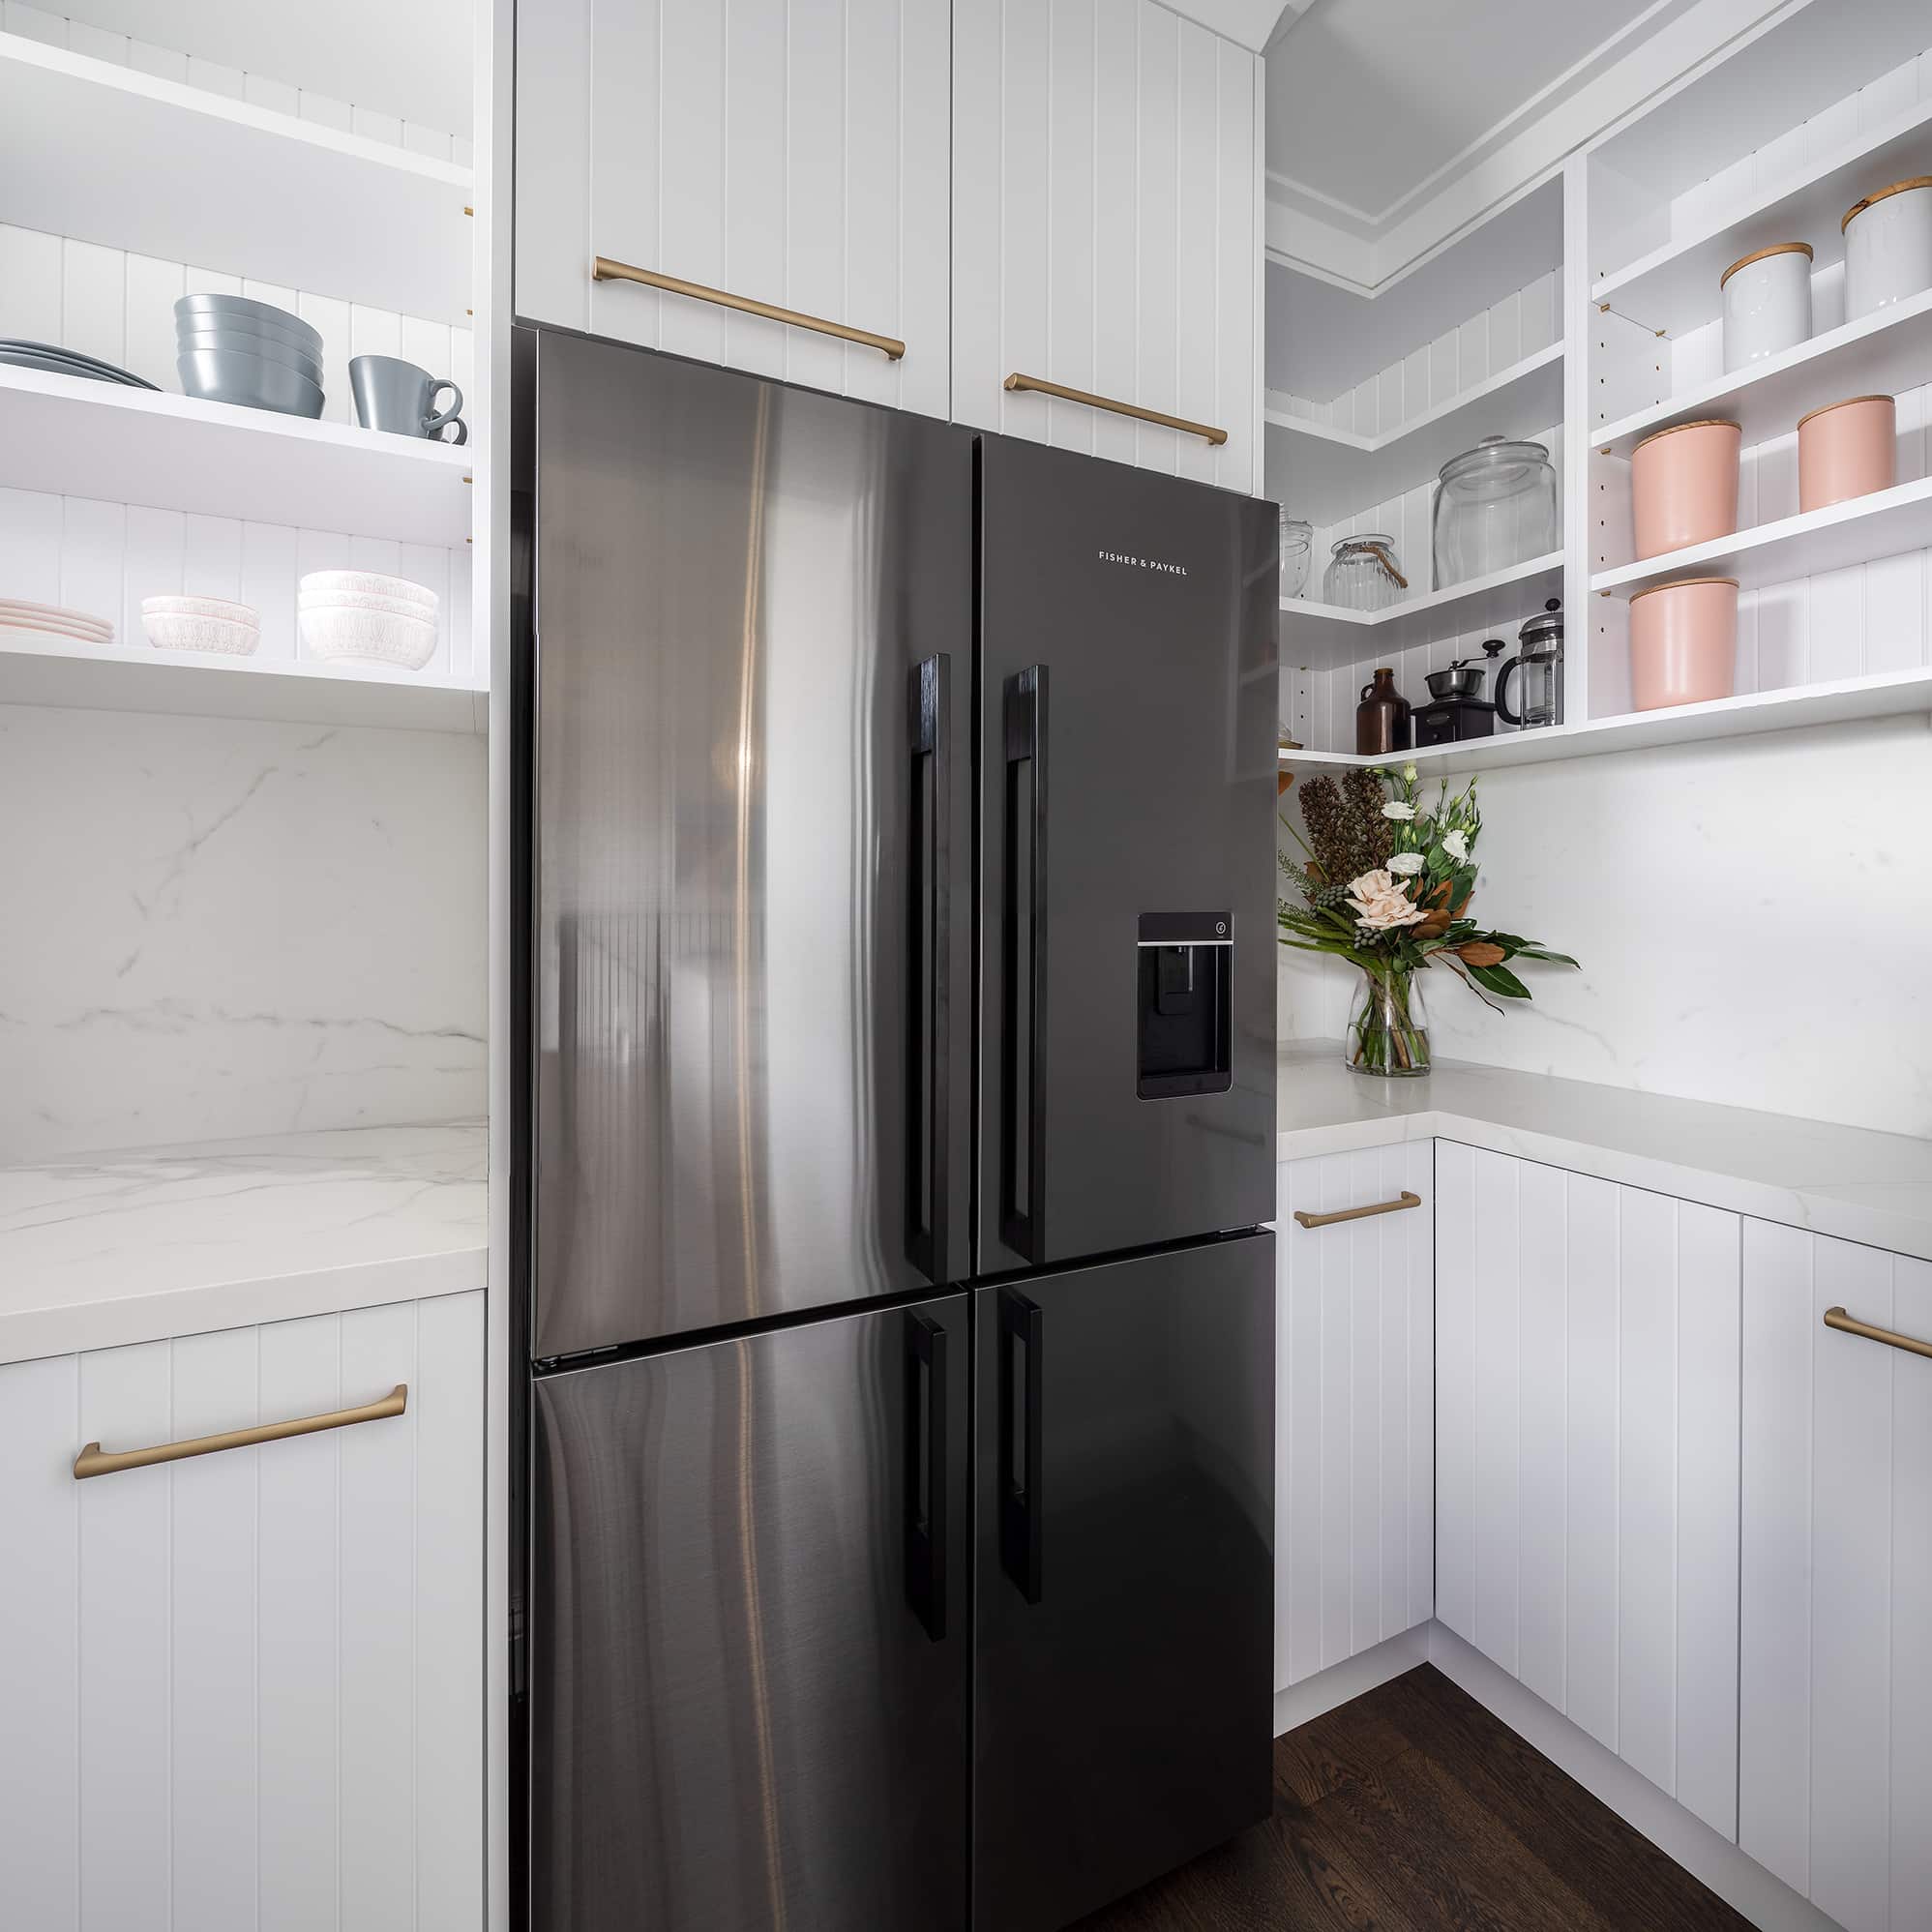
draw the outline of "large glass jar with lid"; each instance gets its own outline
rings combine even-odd
[[[1441,469],[1432,525],[1435,588],[1440,589],[1487,577],[1556,550],[1560,542],[1556,473],[1545,445],[1492,436],[1448,462]]]

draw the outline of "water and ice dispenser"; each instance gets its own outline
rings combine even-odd
[[[1202,913],[1146,913],[1140,916],[1138,966],[1138,1094],[1144,1099],[1224,1091],[1231,1086],[1230,1029],[1233,939],[1231,911]]]

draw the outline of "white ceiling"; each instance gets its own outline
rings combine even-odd
[[[1311,0],[1304,13],[1285,23],[1268,49],[1266,88],[1267,166],[1272,196],[1355,234],[1370,238],[1454,172],[1501,144],[1529,120],[1546,115],[1643,35],[1685,10],[1686,0]]]
[[[471,124],[472,34],[477,9],[471,0],[39,0],[43,5],[98,28],[236,68],[447,134],[467,136]]]

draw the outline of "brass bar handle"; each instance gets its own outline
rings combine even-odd
[[[626,281],[824,335],[878,350],[890,360],[902,360],[907,351],[905,342],[654,271],[647,270],[599,255],[594,260],[593,281]]]
[[[1422,1206],[1421,1197],[1405,1189],[1396,1200],[1325,1213],[1311,1213],[1299,1210],[1294,1211],[1293,1218],[1305,1229],[1313,1229]]]
[[[1826,1310],[1822,1321],[1828,1327],[1932,1359],[1932,1342],[1912,1337],[1898,1332],[1868,1324],[1850,1317],[1842,1305]]]
[[[1009,392],[1032,392],[1119,414],[1201,437],[1214,447],[1228,442],[1228,432],[1224,430],[1120,401],[1111,399],[1015,372],[1008,375],[1002,387]]]
[[[104,1453],[98,1441],[87,1444],[75,1458],[73,1473],[77,1480],[402,1415],[406,1411],[407,1383],[399,1383],[387,1397],[354,1408],[124,1452]]]

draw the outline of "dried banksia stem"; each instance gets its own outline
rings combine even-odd
[[[1310,847],[1325,879],[1333,880],[1352,878],[1356,874],[1347,870],[1349,851],[1344,830],[1345,814],[1341,795],[1333,779],[1323,775],[1304,783],[1299,799]]]

